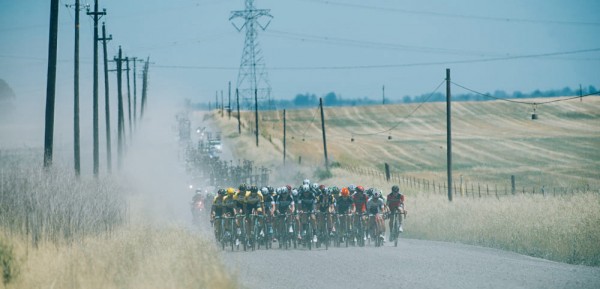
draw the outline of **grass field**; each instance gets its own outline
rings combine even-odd
[[[600,191],[600,97],[588,97],[583,102],[569,101],[538,107],[538,120],[532,121],[530,108],[502,102],[453,103],[453,151],[455,184],[461,176],[465,183],[478,183],[501,187],[510,186],[510,176],[515,174],[518,188],[527,187],[528,193],[485,198],[456,196],[453,202],[449,204],[445,193],[401,184],[401,189],[407,196],[408,215],[404,237],[458,242],[491,247],[573,264],[600,266]],[[415,109],[417,105],[399,105],[332,108],[325,108],[329,159],[342,165],[332,169],[333,177],[318,179],[314,173],[323,163],[323,151],[319,116],[314,117],[316,109],[287,111],[287,166],[282,167],[282,121],[280,112],[263,112],[260,123],[260,147],[256,148],[251,128],[254,115],[249,112],[242,113],[243,133],[238,136],[236,119],[221,118],[217,113],[208,116],[217,122],[236,157],[255,160],[257,165],[273,167],[273,185],[298,184],[305,177],[330,185],[334,184],[342,186],[353,184],[380,188],[387,192],[392,184],[386,182],[380,177],[350,172],[348,166],[382,170],[384,162],[389,162],[393,173],[444,183],[446,174],[446,136],[445,103],[432,103],[425,105],[390,133],[367,136],[358,135],[387,129]],[[551,187],[583,189],[576,193],[551,195]],[[546,187],[547,196],[532,195],[531,190]],[[298,157],[302,157],[302,164],[298,165]]]
[[[5,155],[0,166],[0,273],[0,288],[215,288],[237,288],[235,281],[224,269],[214,243],[197,233],[175,225],[152,225],[135,204],[128,203],[137,201],[126,188],[128,181],[115,176],[107,176],[96,179],[89,175],[77,180],[69,169],[55,168],[48,172],[22,164],[14,153],[10,158]]]
[[[452,121],[454,178],[462,177],[465,182],[503,186],[510,183],[510,175],[515,175],[517,186],[534,187],[583,187],[600,188],[600,97],[587,97],[582,102],[574,100],[538,106],[538,120],[531,120],[531,107],[498,101],[453,103]],[[382,170],[385,162],[389,163],[393,172],[408,176],[444,182],[446,175],[446,122],[445,103],[429,103],[424,105],[409,118],[399,122],[416,108],[417,104],[355,107],[337,107],[325,108],[328,154],[330,160],[338,162],[343,166],[358,166]],[[300,156],[305,165],[323,165],[323,147],[320,118],[316,108],[308,110],[291,110],[287,112],[287,159],[295,163]],[[283,142],[282,113],[273,111],[260,112],[260,134],[272,145],[260,148],[282,158]],[[242,112],[244,142],[253,143],[254,113]],[[237,120],[216,117],[226,136],[237,137]],[[365,136],[359,135],[373,133],[388,129],[397,124],[396,128],[387,133]],[[242,145],[242,150],[253,150]]]

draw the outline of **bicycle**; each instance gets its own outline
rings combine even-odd
[[[400,220],[400,214],[404,214],[406,216],[406,212],[402,212],[398,209],[396,209],[391,215],[392,221],[391,219],[392,226],[390,229],[390,239],[394,242],[394,246],[397,247],[397,246],[400,233],[399,227],[400,229],[400,223],[399,218]]]
[[[381,232],[377,223],[377,215],[375,214],[369,214],[368,222],[369,226],[369,235],[370,233],[369,244],[372,238],[373,240],[374,238],[375,247],[379,247],[383,245],[383,241],[381,237],[382,232]]]
[[[365,227],[365,221],[363,217],[366,214],[362,213],[355,213],[354,216],[354,220],[353,224],[355,224],[354,232],[354,236],[356,240],[357,245],[361,247],[365,245],[366,234]]]

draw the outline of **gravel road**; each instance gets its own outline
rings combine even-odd
[[[228,267],[236,274],[244,288],[418,288],[600,288],[600,268],[570,265],[534,258],[500,250],[450,243],[418,240],[402,239],[396,248],[389,244],[382,248],[366,247],[333,248],[312,250],[300,249],[287,251],[278,249],[249,252],[236,252],[226,251],[221,254]]]

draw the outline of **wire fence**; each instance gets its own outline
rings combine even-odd
[[[454,197],[470,197],[474,198],[510,196],[515,195],[533,195],[554,196],[583,193],[592,191],[596,191],[600,192],[599,188],[593,188],[588,184],[581,186],[546,186],[532,185],[522,186],[512,185],[511,181],[500,185],[479,182],[459,181],[453,180],[452,193]],[[428,193],[448,195],[448,187],[447,182],[421,178],[405,175],[399,173],[389,172],[372,168],[349,166],[341,166],[341,168],[351,173],[378,178],[384,181],[401,185],[405,188],[409,188]]]

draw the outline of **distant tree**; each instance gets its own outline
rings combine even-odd
[[[411,96],[407,95],[403,97],[402,100],[403,103],[410,103],[412,100]]]
[[[338,99],[337,101],[337,96],[334,92],[330,92],[325,95],[324,100],[325,104],[326,104],[329,106],[333,106],[337,105]]]
[[[591,84],[588,88],[588,92],[586,92],[590,94],[594,93],[596,93],[599,91],[592,85]]]

